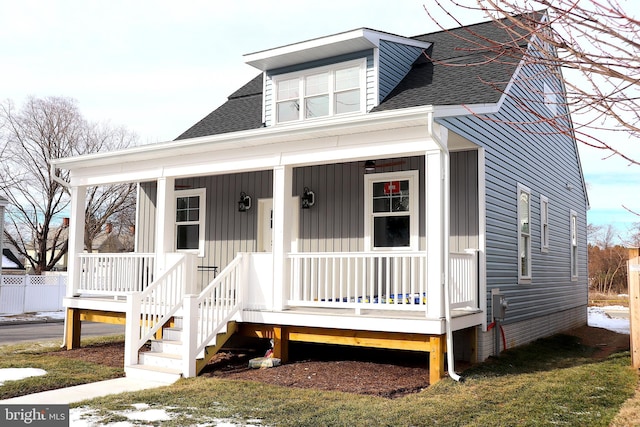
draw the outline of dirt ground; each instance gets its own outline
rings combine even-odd
[[[326,390],[331,390],[393,398],[420,391],[429,386],[428,357],[423,354],[407,352],[376,350],[357,348],[306,345],[290,343],[290,362],[279,367],[266,369],[250,369],[248,365],[249,359],[264,355],[264,350],[224,351],[215,356],[201,375],[222,378],[259,381],[280,386]],[[602,359],[615,352],[629,350],[629,336],[604,329],[585,326],[566,332],[578,337],[582,344],[598,348],[592,357]],[[75,358],[116,367],[123,367],[124,347],[123,343],[114,343],[59,352],[60,356]],[[461,363],[455,365],[457,371],[463,370],[466,366]]]

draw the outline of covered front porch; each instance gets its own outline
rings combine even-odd
[[[390,116],[383,122],[338,125],[302,131],[295,128],[269,129],[232,136],[222,135],[121,154],[118,158],[104,157],[63,161],[58,164],[71,170],[72,211],[69,232],[69,285],[64,305],[68,308],[67,347],[76,344],[79,320],[109,314],[127,324],[125,366],[139,365],[138,348],[166,333],[165,328],[181,319],[183,376],[197,373],[196,359],[214,345],[218,335],[237,332],[238,324],[355,332],[351,334],[412,334],[444,340],[444,334],[485,323],[481,268],[483,264],[480,215],[481,197],[478,182],[481,156],[469,142],[455,140],[456,152],[449,152],[446,130],[432,131],[431,115],[417,110],[401,117]],[[84,210],[87,186],[133,180],[139,183],[135,254],[91,254],[83,252]]]

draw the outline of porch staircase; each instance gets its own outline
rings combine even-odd
[[[162,328],[162,338],[150,340],[150,348],[138,352],[138,364],[125,367],[125,373],[128,378],[149,379],[169,384],[174,382],[183,377],[184,367],[184,361],[183,318],[176,316],[171,326]],[[211,359],[237,330],[237,325],[235,321],[229,321],[196,358],[196,376],[202,370]]]

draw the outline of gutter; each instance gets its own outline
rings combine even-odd
[[[446,339],[447,361],[447,370],[450,377],[457,382],[463,382],[464,378],[459,375],[455,372],[454,365],[455,364],[452,329],[451,324],[452,320],[450,304],[449,263],[450,263],[449,244],[450,221],[449,217],[450,213],[450,195],[449,190],[450,186],[449,163],[449,151],[434,130],[434,115],[430,115],[429,124],[429,132],[434,141],[439,145],[444,154],[443,177],[443,226],[444,230],[443,237],[444,267],[445,270],[444,275],[443,285],[445,297],[445,319]]]

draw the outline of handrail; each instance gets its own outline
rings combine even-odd
[[[242,281],[246,264],[244,260],[248,258],[240,252],[231,263],[227,265],[199,295],[189,295],[185,297],[184,310],[184,335],[189,342],[185,347],[184,362],[185,376],[195,376],[195,359],[212,341],[217,334],[223,331],[227,324],[240,309],[241,305]]]
[[[77,291],[79,293],[92,294],[125,295],[130,292],[143,291],[153,280],[153,275],[155,260],[155,253],[136,253],[84,253],[78,254],[79,263],[81,271],[80,276],[80,281]]]
[[[168,267],[161,275],[142,292],[133,292],[128,295],[126,339],[125,340],[125,363],[134,365],[139,349],[181,308],[186,284],[191,280],[191,276],[194,265],[193,255],[184,253],[178,254],[166,254]]]

